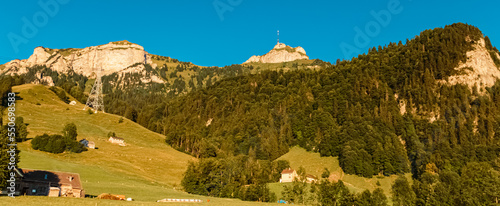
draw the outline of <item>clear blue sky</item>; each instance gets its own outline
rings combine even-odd
[[[31,55],[35,47],[40,46],[51,48],[82,48],[95,45],[105,44],[111,41],[127,40],[144,46],[149,53],[172,57],[204,66],[220,66],[242,63],[251,56],[266,54],[276,43],[276,30],[280,30],[281,41],[292,46],[303,46],[310,58],[333,62],[337,59],[350,58],[355,54],[342,52],[340,44],[351,45],[362,53],[375,46],[412,38],[424,30],[459,22],[475,25],[489,36],[494,46],[500,47],[500,22],[498,16],[499,1],[457,1],[413,0],[347,1],[312,0],[307,1],[285,0],[228,0],[130,1],[64,0],[66,4],[58,4],[58,12],[49,12],[55,7],[50,7],[47,13],[36,1],[5,1],[1,3],[0,10],[1,25],[0,34],[0,64],[16,58],[25,59]],[[391,14],[391,19],[377,31],[372,21],[377,21],[370,13],[388,11],[389,2],[399,2],[399,13]],[[366,25],[371,26],[372,32],[367,45],[355,44],[355,26],[364,31]],[[36,32],[23,32],[23,16],[31,23],[35,23]],[[39,2],[51,2],[51,0],[42,0]],[[17,42],[17,46],[12,46],[12,42]],[[214,7],[214,1],[219,11]]]

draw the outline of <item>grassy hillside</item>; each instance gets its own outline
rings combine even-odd
[[[178,184],[183,173],[187,162],[194,159],[188,155],[179,152],[164,144],[164,136],[150,131],[126,119],[118,124],[120,117],[112,114],[89,114],[83,110],[84,104],[69,105],[64,103],[53,93],[44,86],[38,85],[22,85],[13,88],[13,91],[18,92],[22,100],[16,102],[17,116],[23,116],[25,121],[28,125],[29,137],[33,137],[44,133],[55,134],[60,133],[65,124],[72,122],[76,124],[78,129],[78,139],[87,139],[95,142],[98,149],[79,154],[66,153],[61,155],[54,155],[52,157],[76,163],[82,163],[88,165],[99,165],[113,170],[143,177],[153,182],[158,182],[171,185]],[[122,147],[107,142],[107,133],[113,131],[120,137],[124,138],[128,146]],[[27,145],[26,151],[37,155],[37,151],[31,151]]]
[[[85,188],[88,194],[97,195],[103,192],[121,191],[123,184],[134,188],[135,181],[140,180],[152,185],[142,185],[142,187],[154,185],[154,186],[171,188],[179,184],[187,162],[194,159],[188,155],[175,150],[165,144],[163,136],[152,132],[126,119],[118,124],[120,117],[115,115],[98,113],[89,115],[84,109],[82,104],[70,105],[64,103],[54,94],[44,86],[38,85],[22,85],[14,87],[13,91],[18,92],[22,100],[18,100],[16,106],[18,116],[24,117],[25,122],[29,124],[28,128],[30,137],[46,133],[52,134],[61,133],[63,126],[67,123],[74,122],[78,129],[78,139],[85,138],[95,142],[98,149],[89,151],[79,154],[71,153],[57,154],[51,154],[39,151],[34,151],[27,142],[20,144],[21,154],[21,160],[20,167],[25,168],[55,170],[81,173]],[[107,142],[107,134],[110,130],[114,132],[120,137],[124,138],[127,146],[123,147]],[[101,184],[104,179],[108,183]]]
[[[314,62],[316,61],[314,60],[307,60],[301,59],[303,60],[297,60],[289,62],[277,63],[261,63],[255,62],[243,64],[245,66],[251,66],[255,69],[250,72],[254,73],[254,74],[264,70],[269,70],[276,71],[280,69],[283,69],[284,71],[300,69],[312,68],[320,68],[320,66],[319,65],[315,67]]]
[[[186,168],[188,161],[196,161],[196,159],[186,154],[176,151],[164,143],[164,136],[150,131],[126,119],[122,123],[118,123],[120,117],[112,114],[89,114],[83,110],[83,104],[69,105],[64,103],[46,87],[41,85],[20,85],[12,88],[22,98],[16,102],[16,108],[17,116],[22,116],[28,125],[29,138],[45,133],[53,134],[61,132],[65,123],[74,122],[78,129],[78,139],[85,138],[95,142],[98,149],[84,152],[79,154],[73,153],[54,154],[33,150],[30,145],[30,141],[19,144],[21,162],[19,166],[24,168],[50,170],[79,173],[87,195],[98,195],[102,193],[122,194],[133,198],[139,202],[131,203],[91,199],[54,198],[42,197],[20,197],[13,200],[7,197],[1,197],[0,205],[5,204],[29,205],[35,203],[39,205],[138,205],[154,205],[154,201],[165,198],[193,198],[205,200],[210,199],[210,204],[225,205],[260,205],[261,203],[246,202],[232,199],[209,198],[201,196],[191,195],[176,189]],[[124,138],[127,146],[123,147],[109,143],[106,136],[109,131],[113,131],[120,137]]]
[[[380,182],[380,188],[383,189],[387,197],[390,197],[391,186],[395,179],[397,179],[397,175],[393,175],[388,177],[378,176],[371,178],[366,178],[354,175],[345,174],[339,164],[338,157],[320,157],[320,153],[308,152],[304,148],[297,147],[292,147],[289,152],[277,159],[280,160],[288,160],[292,168],[297,170],[301,166],[305,168],[307,173],[320,177],[326,167],[330,172],[329,180],[335,181],[342,180],[349,189],[354,192],[359,193],[367,189],[372,191],[378,187],[376,182]],[[270,184],[270,189],[276,193],[279,198],[282,190],[280,183]],[[406,177],[410,179],[411,175],[409,172]]]
[[[35,205],[34,202],[38,206],[86,206],[90,205],[109,206],[134,206],[138,205],[143,206],[171,205],[180,206],[205,206],[209,205],[226,206],[266,206],[281,205],[283,204],[271,203],[246,202],[236,199],[208,198],[198,198],[204,201],[201,203],[162,203],[150,202],[136,201],[132,202],[122,201],[104,200],[85,198],[86,199],[70,198],[57,198],[49,197],[27,196],[22,197],[18,197],[14,199],[9,197],[0,197],[0,206],[7,205]]]

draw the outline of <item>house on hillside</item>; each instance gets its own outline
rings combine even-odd
[[[97,148],[95,147],[95,143],[93,141],[89,141],[88,146],[88,148],[93,149]]]
[[[108,141],[114,144],[117,144],[121,146],[125,146],[125,144],[124,139],[119,137],[115,137],[111,136],[112,137],[109,137]]]
[[[83,198],[85,197],[85,193],[81,183],[79,174],[75,173],[62,172],[39,170],[21,169],[17,171],[20,177],[17,181],[16,188],[20,195],[42,196],[59,197],[70,197]]]
[[[81,139],[83,140],[78,141],[86,147],[91,149],[95,149],[95,143],[92,141],[87,140],[85,139]]]
[[[283,170],[281,173],[280,183],[291,182],[293,182],[296,177],[298,177],[296,171],[290,168]]]
[[[315,182],[319,179],[315,176],[310,174],[306,174],[306,179],[304,180],[300,180],[302,178],[300,177],[299,177],[296,171],[290,168],[283,170],[281,173],[280,183],[291,182],[293,182],[297,177],[300,181],[303,181],[309,183]]]

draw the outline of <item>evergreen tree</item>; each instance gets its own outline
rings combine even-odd
[[[411,206],[415,204],[416,195],[415,194],[413,190],[412,190],[408,181],[404,176],[399,176],[395,181],[393,185],[392,186],[392,194],[393,204],[396,206]]]
[[[72,140],[75,140],[76,142],[77,132],[77,128],[75,124],[73,123],[69,123],[65,125],[62,134],[63,132],[64,137],[66,137]]]
[[[0,127],[0,189],[6,187],[7,185],[7,181],[10,177],[10,173],[13,172],[13,168],[17,168],[17,166],[20,160],[20,155],[19,157],[20,150],[18,150],[16,146],[14,150],[16,155],[12,156],[11,155],[12,147],[8,145],[12,143],[10,138],[9,137],[9,133],[6,127]],[[12,157],[14,161],[13,163],[15,164],[12,164],[11,159]]]

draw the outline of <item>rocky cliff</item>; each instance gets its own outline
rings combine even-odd
[[[472,89],[475,85],[481,94],[481,88],[489,87],[493,86],[498,79],[500,79],[500,69],[495,64],[491,56],[486,47],[484,38],[481,38],[474,46],[473,50],[467,52],[467,61],[459,63],[461,64],[455,69],[464,72],[459,75],[451,76],[447,79],[447,83],[454,85],[455,84],[463,84],[467,85]],[[499,58],[498,54],[494,54]]]
[[[244,63],[260,62],[261,63],[279,63],[293,61],[301,59],[305,59],[308,60],[309,58],[306,54],[305,50],[301,47],[297,47],[293,48],[284,44],[285,43],[278,43],[271,51],[266,54],[262,56],[253,56],[245,62]]]
[[[101,74],[106,75],[114,73],[143,73],[145,67],[142,63],[146,62],[155,68],[156,66],[151,60],[151,55],[145,51],[142,46],[125,41],[113,42],[103,45],[89,47],[81,49],[52,49],[41,47],[35,48],[33,53],[28,59],[11,61],[5,64],[2,73],[13,74],[22,74],[27,72],[27,68],[37,65],[44,65],[55,71],[65,73],[71,70],[79,74],[90,77],[98,67],[102,70]],[[157,82],[161,82],[160,78],[152,78],[151,81]]]

